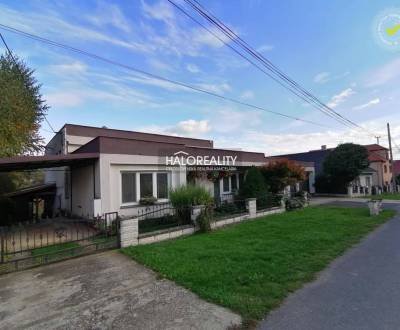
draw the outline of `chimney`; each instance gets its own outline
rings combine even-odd
[[[322,145],[321,148],[321,150],[326,150],[327,149],[327,145]]]

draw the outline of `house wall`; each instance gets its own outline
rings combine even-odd
[[[65,210],[70,211],[69,193],[67,197],[65,193],[66,191],[65,182],[69,175],[69,167],[65,166],[66,167],[60,167],[45,169],[44,172],[44,183],[56,183],[56,197],[54,201],[54,214],[57,215],[61,210]],[[46,146],[45,151],[45,155],[52,155],[65,154],[65,128],[56,134],[49,142]]]
[[[95,181],[94,168],[91,164],[90,166],[75,168],[71,170],[71,190],[72,194],[71,198],[72,212],[73,215],[89,219],[93,218],[94,212],[94,197]]]
[[[169,184],[171,189],[186,184],[186,169],[178,167],[169,167],[165,166],[165,157],[159,157],[136,155],[129,155],[101,154],[100,159],[100,179],[101,201],[101,208],[103,213],[112,212],[118,212],[122,217],[135,216],[145,208],[136,203],[128,206],[122,204],[122,200],[121,171],[145,172],[149,171],[154,172],[165,172],[169,173]]]

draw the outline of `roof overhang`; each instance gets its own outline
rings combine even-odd
[[[80,153],[78,154],[56,155],[32,156],[21,156],[6,158],[0,158],[0,172],[6,172],[37,169],[44,168],[48,168],[68,166],[80,166],[92,164],[96,160],[100,157],[98,153]]]

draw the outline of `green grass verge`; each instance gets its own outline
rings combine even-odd
[[[287,295],[311,280],[334,259],[376,227],[394,215],[394,211],[386,210],[378,216],[370,217],[367,209],[332,207],[310,207],[305,209],[272,216],[231,226],[206,234],[198,234],[175,240],[123,249],[123,253],[144,264],[197,294],[204,299],[221,305],[241,314],[245,321],[260,320],[272,309],[278,306]]]
[[[367,196],[367,197],[371,197],[373,199],[378,199],[395,200],[400,200],[400,193],[383,193],[380,195]]]
[[[59,244],[51,245],[44,247],[34,249],[31,251],[31,255],[34,256],[39,256],[41,255],[54,253],[69,249],[76,248],[80,246],[78,243],[74,242],[66,242]]]

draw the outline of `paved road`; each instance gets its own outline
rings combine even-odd
[[[271,313],[260,325],[260,329],[277,330],[322,330],[370,330],[393,330],[400,330],[400,216],[398,215],[371,234],[360,244],[338,259],[327,269],[320,274],[319,278],[288,297],[281,307]],[[400,205],[386,204],[386,207],[396,208],[400,212]]]
[[[0,329],[97,329],[208,329],[225,329],[232,324],[240,324],[241,318],[228,310],[200,300],[197,296],[169,281],[157,278],[156,274],[116,251],[110,251],[21,272],[0,276]]]

